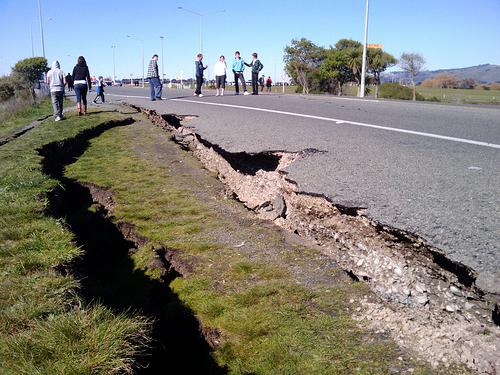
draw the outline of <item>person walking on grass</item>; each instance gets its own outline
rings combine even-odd
[[[46,78],[46,83],[49,84],[52,102],[54,112],[55,122],[59,121],[63,119],[63,108],[65,81],[65,77],[63,72],[60,68],[59,62],[57,60],[52,63],[52,68],[48,72]]]
[[[97,104],[96,100],[99,98],[101,98],[101,103],[103,104],[105,103],[104,92],[104,81],[102,76],[99,76],[98,79],[96,87],[96,96],[93,101],[94,104]]]
[[[266,81],[266,85],[267,91],[269,93],[271,92],[272,80],[270,76],[269,75]]]
[[[224,95],[226,76],[226,72],[227,64],[226,66],[225,56],[221,55],[219,59],[216,63],[214,67],[214,70],[216,82],[216,96],[222,96]]]
[[[162,83],[160,80],[158,65],[157,63],[158,59],[158,55],[154,54],[151,59],[148,66],[147,78],[149,79],[150,89],[150,100],[153,101],[158,100],[162,100]]]
[[[199,53],[197,56],[197,60],[195,62],[196,87],[196,89],[194,95],[199,97],[203,97],[203,94],[201,93],[201,89],[203,82],[204,70],[208,67],[203,65],[203,54]]]
[[[235,95],[239,95],[239,87],[238,80],[240,80],[244,91],[244,95],[250,95],[247,91],[246,84],[243,72],[245,68],[245,64],[243,60],[241,59],[239,51],[235,51],[235,59],[233,62],[232,66],[232,70],[234,74],[235,88]]]
[[[76,95],[77,107],[79,116],[87,114],[87,93],[91,86],[92,85],[89,70],[85,59],[83,56],[79,56],[76,65],[73,70],[72,78],[74,86],[74,90]]]
[[[245,63],[246,66],[251,67],[252,77],[252,95],[258,95],[258,80],[260,71],[263,69],[263,65],[257,57],[258,57],[257,53],[254,52],[252,55],[252,60],[251,64]]]

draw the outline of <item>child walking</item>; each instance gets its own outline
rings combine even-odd
[[[105,103],[104,92],[104,85],[103,76],[99,76],[96,88],[96,96],[93,101],[94,104],[97,104],[96,100],[99,98],[101,98],[101,103],[103,104]]]
[[[216,80],[216,96],[222,96],[224,95],[226,76],[226,68],[227,68],[225,60],[225,56],[221,55],[219,59],[216,63],[214,67],[214,71]]]

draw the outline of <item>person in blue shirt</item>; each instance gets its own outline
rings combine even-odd
[[[248,91],[247,90],[243,72],[245,68],[245,64],[243,60],[241,59],[239,51],[235,51],[235,60],[233,61],[232,68],[234,74],[235,88],[235,95],[239,95],[239,87],[238,80],[240,80],[242,84],[244,92],[244,95],[249,95]]]
[[[203,83],[203,79],[204,71],[208,67],[203,65],[203,54],[199,53],[197,56],[197,61],[196,59],[195,63],[196,85],[195,96],[202,97],[204,96],[201,92],[201,88]]]

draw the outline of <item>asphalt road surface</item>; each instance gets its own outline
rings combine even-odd
[[[324,152],[311,154],[288,167],[289,178],[297,183],[300,191],[323,194],[338,204],[365,208],[368,216],[379,222],[420,235],[447,255],[450,259],[461,262],[478,272],[477,285],[486,290],[500,295],[500,107],[460,106],[392,101],[365,100],[319,96],[280,95],[236,96],[230,92],[223,97],[216,97],[212,91],[205,91],[206,97],[195,98],[189,90],[164,90],[164,101],[149,102],[149,88],[113,87],[106,90],[109,101],[121,100],[155,109],[160,112],[200,116],[190,122],[200,136],[230,152],[295,151],[314,149]]]

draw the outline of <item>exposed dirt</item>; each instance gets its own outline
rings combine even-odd
[[[65,267],[64,271],[73,273],[80,281],[81,288],[79,292],[87,303],[98,301],[118,312],[126,313],[137,311],[153,320],[151,335],[152,339],[151,347],[138,358],[136,374],[157,374],[166,370],[173,373],[225,374],[226,370],[218,366],[210,355],[212,347],[217,344],[218,332],[203,329],[191,310],[183,304],[168,286],[173,279],[180,277],[186,269],[175,258],[176,252],[165,248],[151,249],[157,254],[147,268],[161,270],[161,280],[152,279],[141,270],[136,268],[130,256],[141,246],[149,246],[148,239],[136,233],[132,225],[122,222],[115,225],[109,215],[114,206],[112,191],[90,184],[81,184],[64,176],[64,168],[78,159],[88,147],[89,141],[111,128],[130,124],[134,121],[130,118],[122,121],[113,121],[81,133],[75,137],[64,141],[51,143],[40,149],[39,153],[43,156],[42,167],[44,172],[60,182],[59,187],[50,193],[47,214],[62,220],[74,234],[74,240],[83,250],[83,256],[72,264]]]
[[[313,240],[322,247],[324,253],[328,255],[355,279],[365,281],[379,298],[365,299],[356,313],[357,319],[380,332],[388,332],[398,343],[434,364],[462,363],[482,374],[500,373],[498,353],[500,348],[500,330],[498,326],[498,313],[497,296],[487,295],[476,287],[474,271],[461,264],[451,261],[436,249],[426,244],[425,240],[410,233],[378,224],[364,215],[361,208],[336,206],[325,197],[311,195],[298,191],[296,186],[281,170],[299,157],[306,157],[308,150],[298,153],[279,152],[254,155],[231,154],[201,138],[189,128],[183,125],[184,117],[171,114],[161,115],[152,110],[142,109],[157,126],[173,133],[171,137],[184,148],[191,150],[207,169],[216,173],[234,197],[262,218],[267,219],[292,232]]]

